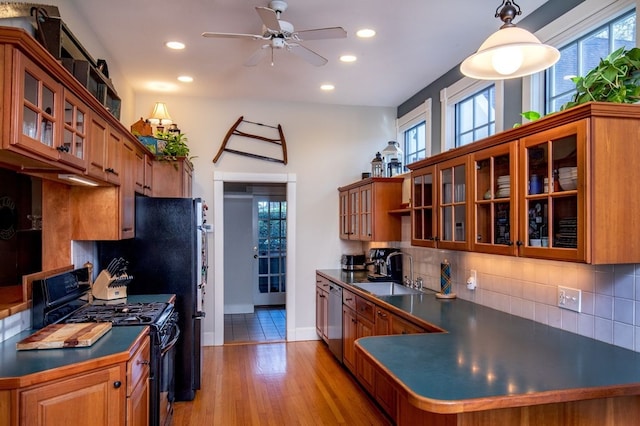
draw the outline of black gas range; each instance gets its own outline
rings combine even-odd
[[[165,426],[170,425],[173,411],[174,394],[175,346],[180,336],[180,330],[178,326],[178,314],[173,304],[166,301],[141,301],[144,296],[134,296],[130,298],[105,301],[92,299],[88,268],[81,268],[33,282],[32,293],[32,327],[36,329],[55,323],[110,322],[115,326],[146,325],[150,326],[151,356],[150,361],[149,424],[155,426]],[[152,296],[157,299],[161,297]]]

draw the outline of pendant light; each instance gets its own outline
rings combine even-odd
[[[500,18],[504,23],[499,30],[490,36],[480,47],[477,52],[463,61],[460,67],[461,72],[468,77],[483,80],[500,80],[520,77],[536,73],[552,66],[560,59],[560,53],[556,48],[541,43],[539,39],[528,31],[517,27],[511,22],[514,18],[522,13],[518,4],[508,0],[503,0],[502,4],[496,9],[495,17]]]

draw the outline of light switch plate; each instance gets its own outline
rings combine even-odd
[[[558,305],[559,307],[577,312],[581,312],[581,290],[562,286],[558,286]]]

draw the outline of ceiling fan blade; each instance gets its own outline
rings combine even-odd
[[[247,66],[256,66],[267,54],[270,47],[270,45],[269,44],[265,44],[259,48],[245,61],[244,65]]]
[[[313,65],[318,66],[322,66],[326,64],[328,60],[315,52],[307,48],[300,44],[296,43],[291,43],[287,45],[287,49],[301,58]]]
[[[275,32],[279,33],[281,30],[280,24],[275,11],[269,8],[265,7],[255,7],[255,8],[261,19],[266,28]]]
[[[347,38],[347,32],[341,27],[330,27],[328,28],[323,28],[307,30],[297,31],[293,34],[301,40],[315,40],[324,39]]]
[[[250,34],[232,33],[209,32],[203,32],[201,36],[208,38],[249,38],[255,40],[263,39],[263,36],[259,35]]]

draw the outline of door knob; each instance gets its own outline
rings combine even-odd
[[[254,254],[253,258],[256,259],[258,258],[258,255],[256,254]]]

